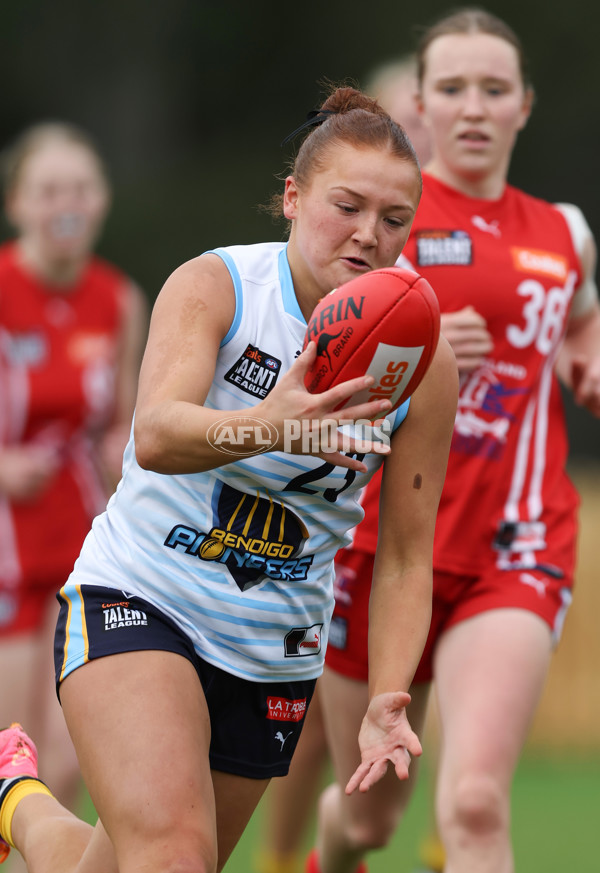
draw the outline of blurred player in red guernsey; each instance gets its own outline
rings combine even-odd
[[[110,205],[109,187],[103,164],[91,140],[81,130],[62,123],[47,123],[28,129],[4,155],[5,213],[17,236],[0,247],[0,672],[1,676],[0,725],[19,717],[28,724],[37,744],[47,751],[43,758],[46,775],[66,803],[72,800],[78,783],[77,765],[56,696],[52,668],[52,643],[58,608],[55,596],[70,572],[93,517],[104,508],[109,493],[119,479],[122,454],[128,435],[147,320],[143,295],[124,273],[91,253]]]
[[[446,16],[423,34],[418,53],[418,106],[432,138],[432,159],[425,165],[423,194],[401,262],[429,279],[438,296],[442,312],[442,330],[455,352],[462,380],[450,458],[436,524],[432,624],[424,653],[411,686],[410,722],[421,726],[434,677],[442,733],[435,812],[446,855],[444,870],[466,873],[512,873],[514,866],[510,836],[510,786],[571,598],[575,560],[577,495],[565,471],[568,447],[557,374],[594,416],[600,415],[600,311],[594,279],[595,244],[585,219],[575,206],[543,202],[506,183],[514,143],[529,117],[534,98],[520,40],[504,22],[483,10],[468,8]],[[328,787],[321,799],[317,847],[306,869],[312,873],[355,873],[366,850],[386,845],[407,802],[414,778],[401,784],[386,777],[367,795],[344,796],[343,785],[356,760],[353,737],[366,705],[369,584],[380,521],[378,483],[372,479],[364,498],[365,520],[357,529],[352,546],[338,555],[336,606],[320,690],[339,784]]]

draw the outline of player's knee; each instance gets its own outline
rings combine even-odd
[[[153,858],[152,862],[154,866],[150,869],[159,870],[163,873],[216,873],[217,868],[216,857],[208,857],[195,855],[192,857],[178,853],[176,857],[170,857],[162,859]]]
[[[326,831],[328,827],[333,827],[341,836],[347,847],[353,850],[365,852],[385,848],[392,838],[410,796],[409,791],[399,796],[386,798],[385,802],[374,802],[373,794],[368,793],[357,803],[346,798],[338,784],[332,784],[322,793],[319,805],[320,822]]]
[[[121,870],[123,854],[135,859],[135,869],[146,869],[145,862],[148,870],[159,870],[163,873],[217,873],[217,848],[214,828],[207,825],[204,829],[198,821],[186,821],[170,814],[165,810],[164,818],[158,820],[155,816],[152,826],[148,827],[148,821],[132,823],[131,827],[124,827],[120,839],[117,843],[117,853]],[[123,851],[119,853],[119,846],[123,846]],[[128,869],[125,863],[122,869]]]
[[[160,843],[154,842],[150,846],[146,845],[143,851],[136,854],[136,869],[147,869],[142,865],[147,862],[149,870],[159,870],[163,873],[217,873],[217,862],[216,847],[212,845],[178,845],[178,836],[173,834],[169,841]],[[122,862],[118,856],[120,870]],[[128,869],[126,862],[122,869]]]
[[[444,832],[462,833],[467,832],[472,836],[487,837],[503,829],[508,823],[508,801],[498,783],[490,775],[467,775],[459,779],[454,789],[450,802],[440,812],[440,826]]]
[[[370,827],[368,823],[363,822],[350,826],[347,830],[347,837],[348,843],[353,849],[367,852],[385,848],[388,844],[391,838],[393,831],[389,829],[382,828],[380,823],[372,823]]]
[[[367,814],[357,815],[350,820],[346,821],[345,827],[347,843],[354,849],[361,850],[365,852],[385,848],[389,843],[398,825],[399,813],[388,808],[371,811]]]

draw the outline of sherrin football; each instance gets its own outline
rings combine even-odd
[[[438,344],[440,328],[440,312],[437,298],[431,286],[424,278],[409,270],[393,267],[371,271],[344,284],[322,298],[313,311],[307,326],[304,349],[312,339],[317,344],[317,356],[305,379],[306,388],[312,393],[320,393],[350,379],[368,374],[374,377],[374,383],[369,389],[359,392],[340,405],[338,409],[377,399],[389,399],[394,410],[414,392],[428,369]]]

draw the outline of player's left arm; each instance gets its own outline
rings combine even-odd
[[[407,720],[405,708],[410,700],[408,691],[425,644],[431,617],[433,540],[437,510],[445,476],[458,396],[458,374],[455,356],[448,342],[442,336],[436,354],[428,372],[411,400],[408,416],[392,438],[392,451],[385,461],[381,495],[378,544],[369,612],[369,706],[359,736],[362,762],[347,787],[348,794],[356,788],[365,791],[383,776],[391,761],[400,779],[408,777],[408,754],[420,755],[421,747]]]
[[[576,249],[579,253],[582,270],[582,280],[575,293],[565,337],[556,365],[556,372],[565,385],[573,391],[575,402],[587,408],[593,414],[600,417],[600,306],[595,278],[597,255],[596,245],[590,229],[580,211],[569,203],[560,206],[567,219]]]

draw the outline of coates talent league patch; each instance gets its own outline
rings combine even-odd
[[[417,253],[417,266],[422,267],[449,265],[470,265],[472,261],[472,240],[467,232],[460,230],[429,230],[419,232],[416,239]]]
[[[264,399],[275,385],[281,368],[281,361],[273,356],[249,344],[241,356],[225,375],[225,380],[239,388],[243,391],[259,398]]]

